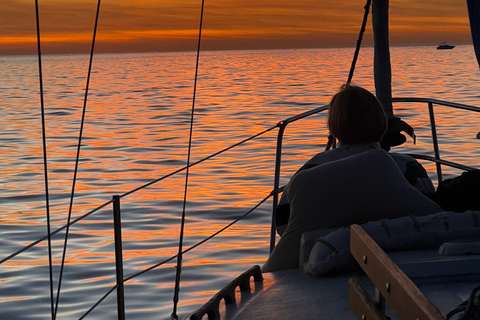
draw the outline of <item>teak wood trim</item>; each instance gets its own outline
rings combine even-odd
[[[446,319],[441,313],[421,292],[418,288],[372,239],[359,225],[351,225],[350,249],[352,254],[359,264],[400,320],[412,319],[415,320],[439,320]]]
[[[372,299],[368,293],[359,282],[354,277],[349,280],[349,305],[350,309],[357,319],[370,320],[386,320],[385,315],[380,311],[376,302]]]

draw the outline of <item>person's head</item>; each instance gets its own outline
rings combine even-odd
[[[341,142],[347,144],[358,144],[375,142],[379,142],[387,129],[387,118],[381,104],[373,94],[366,90],[360,87],[351,85],[343,85],[341,89],[332,99],[329,105],[328,116],[328,128],[331,134]]]

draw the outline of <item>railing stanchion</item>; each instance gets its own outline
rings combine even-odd
[[[283,135],[285,128],[287,124],[284,122],[279,125],[279,130],[277,138],[276,157],[275,169],[274,178],[273,199],[272,220],[271,228],[270,249],[270,254],[275,247],[276,231],[276,218],[275,214],[278,203],[278,193],[280,177],[281,158],[282,152],[282,147]]]
[[[440,160],[440,156],[436,128],[433,104],[430,100],[428,104],[429,113],[432,136],[435,158],[436,160]],[[441,168],[441,164],[438,162],[436,162],[437,176],[438,182],[439,184],[442,180],[443,181]]]
[[[270,253],[272,252],[275,246],[276,230],[276,220],[275,213],[278,203],[278,196],[280,180],[280,171],[281,163],[282,147],[283,137],[285,129],[288,124],[296,121],[327,110],[329,106],[322,106],[289,118],[285,120],[278,123],[277,126],[279,130],[277,138],[276,157],[273,196],[272,224],[271,227],[270,249]]]
[[[115,253],[116,270],[117,290],[117,300],[118,320],[125,320],[125,313],[124,292],[123,269],[123,259],[121,225],[120,202],[120,195],[113,195],[113,213],[114,231]]]

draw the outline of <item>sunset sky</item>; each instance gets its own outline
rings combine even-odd
[[[229,49],[343,47],[355,47],[363,16],[365,0],[295,0],[205,0],[204,27],[202,38],[202,50]],[[200,15],[201,0],[102,0],[96,46],[96,52],[177,51],[196,50]],[[471,43],[466,0],[390,0],[390,45],[435,45],[441,42],[447,42],[455,45]],[[42,53],[66,53],[89,52],[97,4],[97,0],[39,0]],[[36,54],[35,0],[0,0],[0,54]],[[373,44],[370,19],[364,45]]]

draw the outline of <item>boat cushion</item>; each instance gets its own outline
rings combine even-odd
[[[371,222],[361,225],[367,234],[385,251],[417,250],[436,249],[444,242],[463,239],[480,239],[480,211],[467,211],[463,213],[451,212],[442,212],[420,217],[407,216],[394,219]],[[356,268],[356,263],[349,250],[350,244],[350,228],[341,228],[320,238],[318,238],[309,256],[308,260],[304,265],[304,272],[314,276],[320,276],[334,270],[342,270]]]

